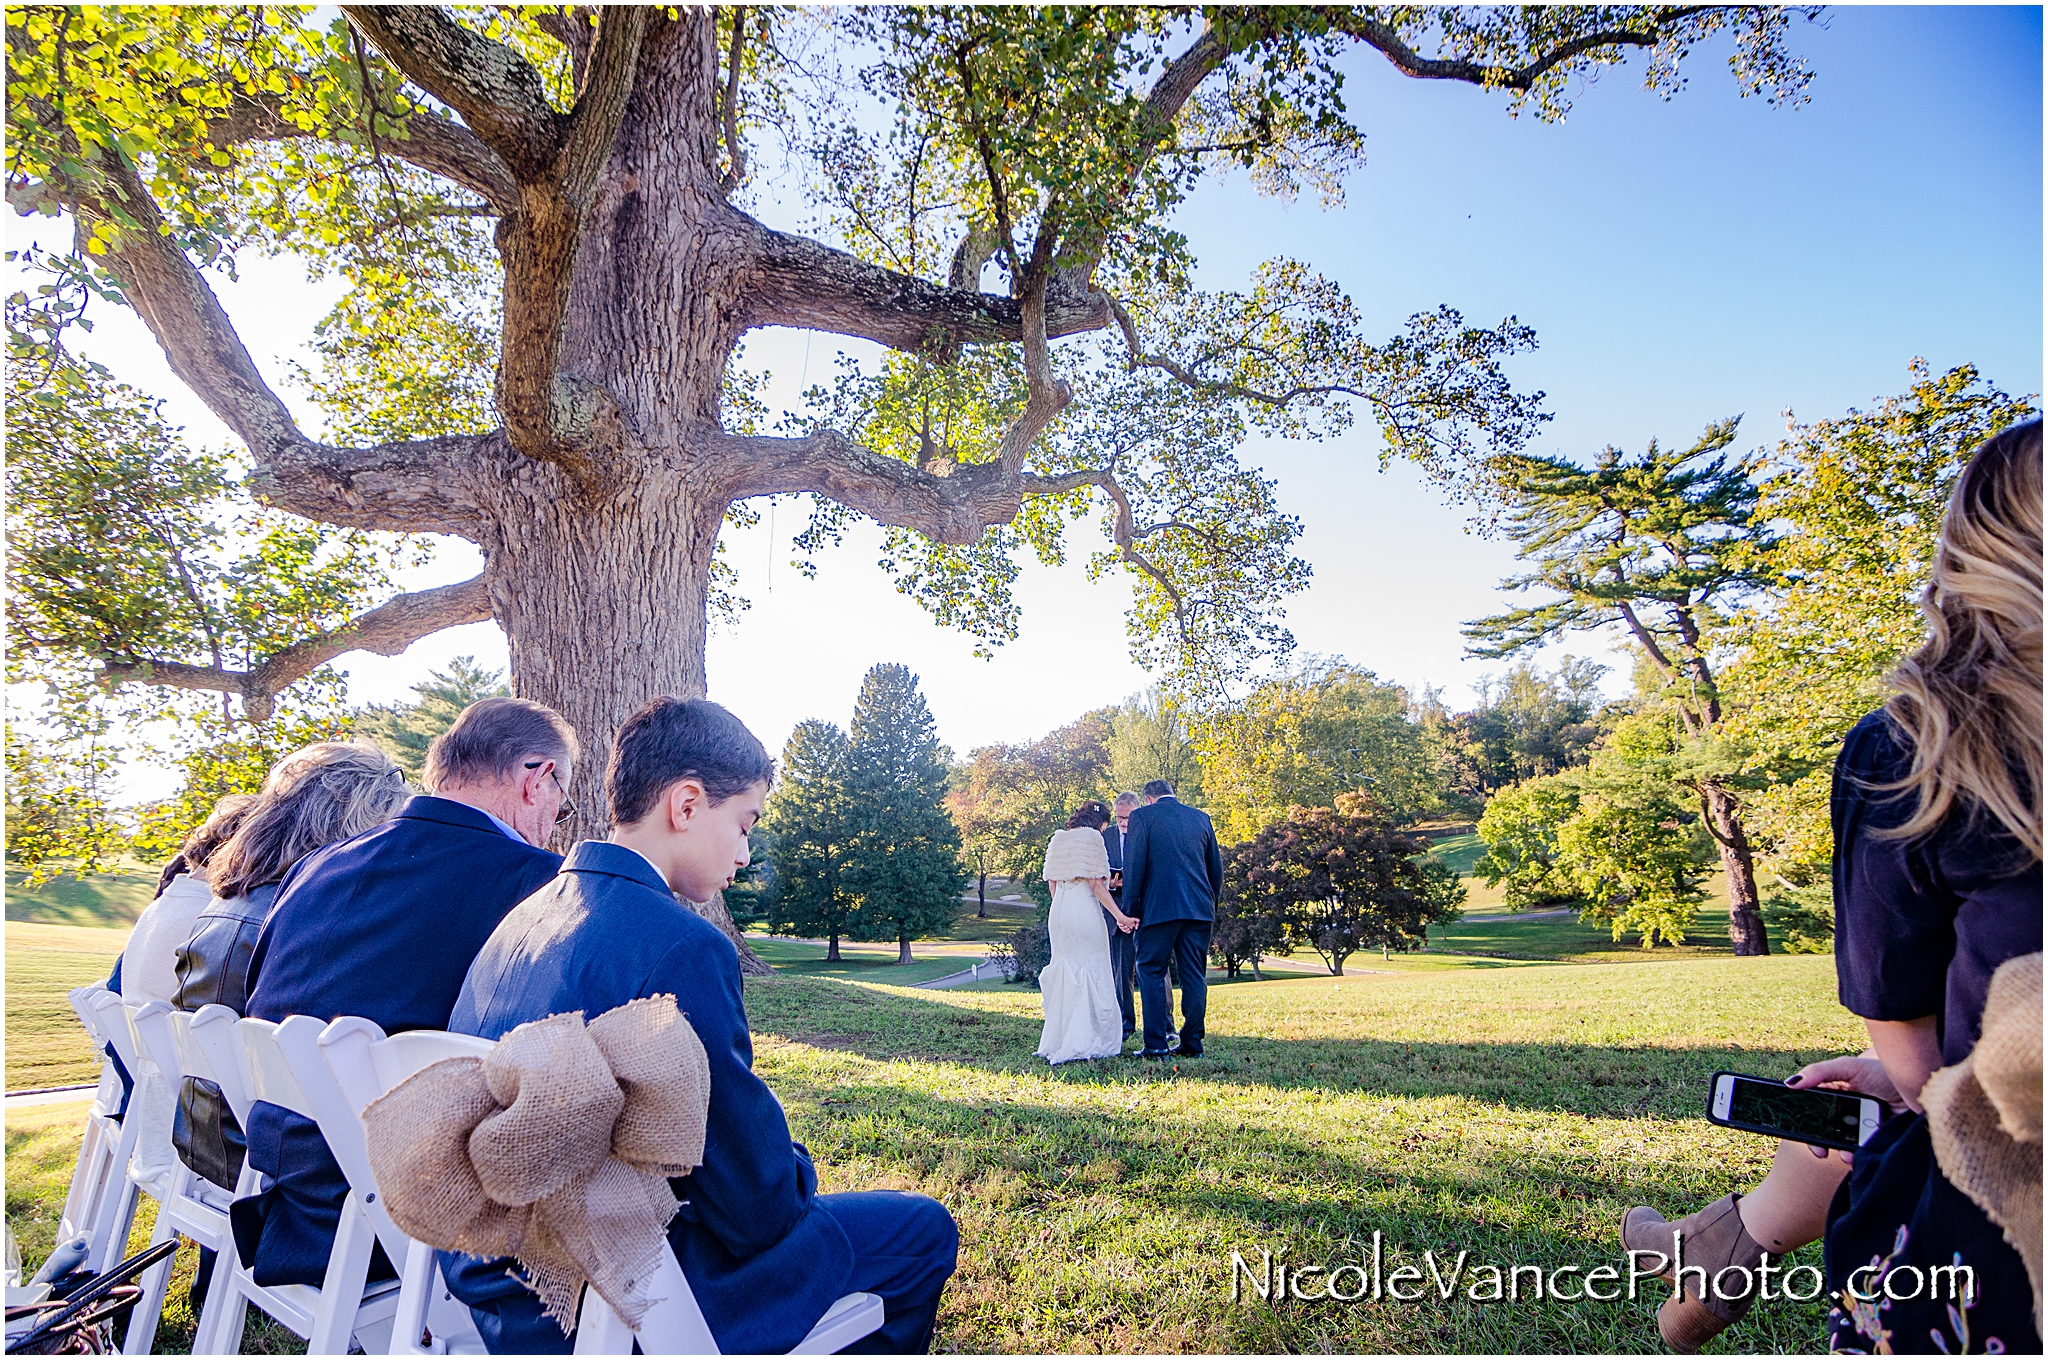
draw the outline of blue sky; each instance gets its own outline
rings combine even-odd
[[[1346,99],[1368,140],[1342,209],[1260,199],[1239,179],[1205,187],[1180,213],[1209,287],[1237,286],[1269,254],[1303,257],[1347,286],[1376,330],[1391,336],[1410,313],[1448,302],[1484,324],[1512,313],[1537,329],[1541,350],[1512,364],[1517,385],[1545,390],[1554,417],[1535,447],[1583,460],[1604,446],[1691,440],[1709,420],[1742,413],[1744,447],[1773,443],[1787,408],[1816,419],[1903,389],[1915,355],[1940,368],[1971,361],[2010,392],[2042,388],[2042,16],[2038,8],[1841,8],[1789,36],[1816,72],[1808,105],[1787,110],[1736,97],[1722,48],[1693,53],[1687,89],[1669,102],[1639,88],[1639,63],[1577,90],[1568,122],[1508,118],[1500,98],[1469,87],[1407,80],[1366,51],[1349,59]],[[709,645],[710,689],[775,746],[805,716],[846,721],[862,672],[876,661],[904,661],[921,675],[943,739],[958,749],[1033,736],[1146,683],[1125,652],[1122,583],[1087,584],[1079,567],[1095,544],[1083,525],[1065,569],[1026,568],[1023,637],[982,662],[966,637],[938,628],[875,568],[880,533],[856,530],[808,582],[786,563],[803,510],[786,502],[770,520],[727,539],[752,610]],[[1382,474],[1370,426],[1329,444],[1259,443],[1249,456],[1279,478],[1282,506],[1302,518],[1315,583],[1288,608],[1303,651],[1342,655],[1397,682],[1440,685],[1455,706],[1496,663],[1465,660],[1457,624],[1499,607],[1498,581],[1515,569],[1506,545],[1469,533],[1465,516],[1401,466]],[[261,364],[278,376],[335,290],[305,285],[292,261],[249,261],[222,297]],[[388,701],[456,653],[502,665],[505,645],[492,624],[425,639],[400,658],[346,657],[357,699]],[[103,316],[92,350],[130,380],[166,397],[197,439],[226,445],[226,433],[178,386],[137,324]],[[750,338],[748,357],[784,399],[831,371],[836,338],[769,331]],[[475,551],[457,542],[411,584],[452,581],[475,571]],[[795,205],[766,206],[765,218],[795,222]]]

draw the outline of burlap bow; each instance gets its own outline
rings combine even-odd
[[[629,1326],[637,1327],[651,1301],[644,1293],[678,1204],[666,1180],[702,1164],[710,1086],[706,1051],[671,995],[633,1000],[585,1025],[581,1011],[523,1024],[502,1037],[487,1058],[446,1059],[419,1072],[369,1106],[365,1113],[368,1152],[386,1210],[401,1231],[436,1248],[519,1259],[527,1281],[566,1334],[574,1326],[579,1290],[587,1280]]]
[[[1942,1174],[1985,1212],[2023,1259],[2033,1288],[2037,1328],[2042,1316],[2042,1181],[2043,1103],[2042,956],[2039,952],[2006,961],[1992,976],[1977,1044],[1965,1061],[1932,1074],[1921,1093],[1934,1149]]]

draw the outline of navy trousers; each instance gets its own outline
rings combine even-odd
[[[1134,995],[1136,952],[1135,932],[1125,933],[1118,928],[1106,909],[1102,914],[1108,931],[1113,986],[1117,994],[1121,1015],[1123,1036],[1128,1039],[1137,1029]]]
[[[883,1299],[884,1326],[847,1348],[847,1353],[924,1354],[929,1348],[943,1287],[956,1268],[958,1229],[944,1205],[925,1196],[891,1190],[820,1195],[815,1202],[841,1224],[853,1248],[854,1263],[842,1293],[867,1292]],[[488,1351],[495,1354],[564,1354],[572,1352],[574,1338],[545,1316],[535,1295],[523,1294],[472,1312]]]
[[[1137,971],[1144,1012],[1144,1051],[1154,1053],[1165,1051],[1166,1037],[1172,1027],[1171,996],[1166,982],[1169,965],[1178,977],[1181,993],[1180,1053],[1191,1058],[1203,1052],[1206,1010],[1206,968],[1213,922],[1192,920],[1177,920],[1142,924],[1137,932]]]

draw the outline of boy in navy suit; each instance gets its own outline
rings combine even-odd
[[[883,1298],[885,1325],[852,1349],[917,1354],[928,1347],[943,1286],[955,1268],[958,1229],[942,1204],[923,1196],[889,1191],[820,1195],[809,1152],[792,1141],[781,1104],[751,1069],[751,1045],[736,952],[725,936],[673,896],[706,901],[748,863],[748,832],[762,813],[773,765],[757,739],[729,712],[710,701],[664,698],[651,701],[621,728],[613,748],[606,787],[615,829],[608,841],[578,843],[556,878],[510,912],[477,955],[448,1024],[453,1031],[496,1039],[522,1023],[573,1010],[591,1019],[638,998],[672,993],[705,1046],[712,1073],[704,1164],[671,1184],[682,1203],[668,1238],[722,1352],[784,1352],[800,1340],[839,1296],[861,1290]],[[567,1353],[573,1344],[510,1269],[511,1261],[441,1254],[450,1291],[470,1305],[487,1346],[494,1353]]]

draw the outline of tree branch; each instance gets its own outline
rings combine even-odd
[[[732,34],[729,47],[727,81],[722,95],[720,112],[728,159],[728,168],[720,181],[720,192],[729,194],[745,180],[747,164],[745,151],[739,136],[738,111],[745,33],[748,11],[744,5],[732,10]]]
[[[417,110],[405,120],[403,136],[381,141],[381,149],[388,155],[470,189],[501,213],[515,212],[519,203],[518,185],[495,152],[465,126],[425,110]],[[319,136],[282,117],[282,99],[274,95],[237,93],[228,109],[207,119],[207,137],[217,147]]]
[[[310,517],[362,528],[474,534],[478,509],[467,493],[467,477],[451,475],[478,453],[480,437],[457,437],[363,448],[337,448],[310,441],[261,375],[207,281],[165,228],[161,213],[134,171],[107,151],[88,161],[99,182],[89,186],[55,185],[59,197],[74,210],[81,256],[101,226],[113,229],[98,236],[126,300],[155,335],[174,373],[248,446],[255,464],[249,485],[261,498]]]
[[[1556,66],[1600,47],[1619,46],[1652,47],[1661,40],[1662,31],[1607,30],[1574,38],[1522,67],[1507,68],[1458,59],[1448,60],[1424,58],[1407,45],[1393,28],[1370,15],[1352,13],[1338,18],[1334,26],[1380,51],[1399,72],[1412,78],[1455,81],[1525,92]],[[1661,17],[1668,21],[1681,21],[1710,8],[1701,6],[1673,10]]]
[[[485,577],[479,576],[463,583],[401,595],[345,624],[282,649],[245,672],[162,660],[103,664],[97,679],[110,689],[129,682],[146,682],[188,689],[233,694],[243,698],[245,715],[254,722],[268,721],[276,694],[337,656],[360,649],[389,657],[403,652],[412,642],[448,627],[490,620],[493,616]]]
[[[790,326],[864,338],[897,350],[925,354],[940,362],[949,361],[963,344],[1020,341],[1024,331],[1023,305],[1016,299],[965,288],[950,288],[867,262],[816,241],[756,224],[758,280],[747,297],[746,326]],[[1061,273],[1048,282],[1045,300],[1045,333],[1050,338],[1098,330],[1112,323],[1106,299],[1074,288]]]
[[[541,74],[511,48],[470,31],[436,5],[341,6],[343,14],[387,59],[417,85],[462,116],[468,127],[490,147],[522,184],[548,179],[567,134],[569,119],[549,103]]]

